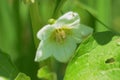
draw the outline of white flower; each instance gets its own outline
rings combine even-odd
[[[89,35],[93,32],[93,29],[84,25],[80,24],[80,19],[78,14],[74,12],[69,12],[65,14],[56,20],[54,24],[49,24],[43,27],[37,34],[37,36],[41,41],[37,50],[36,54],[35,61],[41,61],[46,59],[51,56],[52,56],[57,60],[61,62],[67,62],[73,54],[74,53],[78,43],[79,43]]]

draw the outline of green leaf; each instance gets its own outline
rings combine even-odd
[[[57,80],[57,77],[55,73],[53,71],[52,73],[48,66],[45,66],[39,69],[37,74],[38,78],[43,79],[44,79],[47,80],[45,79],[50,80]]]
[[[38,43],[39,42],[37,38],[36,39],[36,35],[37,31],[41,28],[41,18],[40,20],[41,16],[38,14],[40,14],[39,11],[38,3],[36,2],[34,3],[29,6],[29,10],[31,19],[32,27],[34,40],[36,47]]]
[[[120,36],[115,36],[112,32],[106,31],[108,32],[102,32],[94,34],[93,37],[91,37],[82,43],[79,47],[77,51],[76,55],[68,65],[64,79],[65,80],[119,80],[120,72],[120,45],[118,44],[120,41]]]
[[[17,44],[17,38],[16,40],[17,36],[17,31],[15,30],[19,27],[14,26],[16,25],[17,18],[14,17],[16,16],[12,13],[14,12],[12,8],[10,7],[13,7],[9,5],[9,1],[7,0],[2,0],[4,1],[0,1],[0,49],[10,55],[10,56],[12,60],[16,59],[17,53],[16,55],[17,50],[16,49],[16,45],[14,44]],[[16,12],[15,14],[17,14]],[[10,54],[11,53],[13,54]]]
[[[20,72],[15,79],[16,80],[31,80],[30,77],[25,74]]]
[[[97,11],[96,9],[97,13],[97,18],[101,21],[105,23],[108,27],[106,28],[105,26],[98,22],[96,22],[96,31],[105,31],[113,28],[111,27],[112,23],[112,19],[111,10],[111,6],[112,0],[99,0],[95,3],[97,4],[96,7]]]
[[[18,71],[15,66],[11,61],[9,56],[6,54],[0,51],[0,80],[7,80],[7,79],[12,80],[14,79],[18,72]],[[5,79],[3,79],[3,78],[4,78]]]
[[[99,78],[99,80],[119,80],[120,79],[119,76],[120,76],[120,69],[117,68],[114,68],[115,69],[108,70],[104,72],[99,74],[98,78]],[[104,75],[104,77],[102,77]],[[105,75],[104,74],[105,74]]]

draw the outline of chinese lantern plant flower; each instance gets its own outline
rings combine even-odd
[[[41,40],[39,45],[37,49],[35,60],[36,61],[38,61],[36,62],[42,61],[48,58],[49,57],[53,57],[57,60],[61,62],[67,62],[73,54],[74,53],[78,43],[80,43],[82,41],[93,32],[93,29],[84,25],[80,24],[80,19],[78,14],[74,12],[71,11],[66,13],[55,21],[53,22],[55,23],[51,24],[45,25],[42,29],[41,28],[37,34],[38,39],[40,39]]]

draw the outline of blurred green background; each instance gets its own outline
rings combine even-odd
[[[0,0],[0,50],[8,54],[18,70],[18,71],[23,72],[30,76],[32,80],[37,80],[36,75],[39,67],[38,63],[35,63],[34,60],[36,49],[37,46],[39,41],[36,37],[36,34],[37,32],[40,28],[48,23],[48,19],[53,18],[57,19],[59,16],[66,12],[70,11],[74,11],[79,13],[80,14],[81,22],[82,23],[91,27],[95,29],[93,30],[96,32],[108,30],[108,29],[104,27],[101,23],[99,23],[94,16],[95,16],[106,25],[115,30],[119,32],[120,32],[120,9],[119,11],[120,4],[120,0],[36,0],[36,2],[35,3],[31,3],[30,0]],[[1,67],[0,69],[1,71]]]

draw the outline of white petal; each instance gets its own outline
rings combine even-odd
[[[48,25],[44,26],[42,29],[41,28],[37,34],[38,39],[43,40],[44,40],[50,37],[53,32],[55,29],[53,25]]]
[[[80,24],[76,24],[78,25],[74,25],[72,29],[73,37],[73,38],[77,40],[78,43],[80,43],[80,42],[91,34],[93,33],[93,29],[87,26]]]
[[[57,20],[56,23],[58,26],[71,24],[72,23],[77,20],[79,23],[80,21],[80,19],[78,14],[74,12],[70,11],[71,12],[66,13]]]
[[[75,40],[70,37],[68,37],[63,44],[61,43],[62,44],[58,43],[57,44],[55,43],[54,45],[56,50],[55,50],[53,55],[55,58],[57,60],[61,62],[67,62],[71,57],[74,53],[77,45],[76,44]]]
[[[36,61],[38,62],[46,59],[51,56],[53,52],[51,48],[54,46],[48,41],[41,41],[37,50],[35,60]]]

